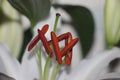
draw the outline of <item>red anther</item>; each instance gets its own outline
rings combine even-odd
[[[65,46],[65,47],[61,52],[62,58],[67,52],[67,51],[71,50],[74,45],[78,42],[78,38],[76,38],[72,40],[71,39],[70,44],[69,42],[67,46]]]
[[[71,60],[72,60],[72,48],[77,43],[78,40],[77,38],[72,40],[72,36],[70,32],[65,33],[57,37],[57,40],[56,40],[57,42],[54,43],[58,43],[59,41],[65,40],[65,48],[62,51],[59,50],[59,47],[53,49],[58,50],[58,53],[63,56],[62,57],[65,56],[65,63],[66,63],[66,65],[68,65],[69,66],[71,64]],[[53,43],[50,39],[49,43]],[[56,47],[56,45],[53,45],[53,47]],[[52,32],[53,35],[53,32]],[[55,54],[56,54],[56,51]],[[59,46],[59,45],[58,45]],[[59,57],[59,56],[58,56]],[[59,59],[60,59],[60,58]]]
[[[54,53],[55,51],[56,58],[59,64],[62,64],[62,57],[60,52],[59,43],[58,45],[58,40],[54,32],[51,32],[51,37],[53,45]]]
[[[58,42],[68,38],[68,37],[70,33],[71,32],[66,32],[68,33],[65,33],[57,37],[58,41]],[[52,40],[49,40],[51,41],[47,41],[50,43],[52,43]]]
[[[49,26],[47,23],[46,26],[45,24],[41,30],[44,35],[48,30]]]
[[[28,47],[28,51],[29,51],[37,44],[40,39],[40,38],[38,34],[37,37],[36,35],[30,43]],[[48,30],[49,25],[47,24],[43,26],[42,30],[41,30],[44,35]]]
[[[28,51],[30,51],[38,42],[40,40],[38,34],[37,37],[36,35],[30,43],[28,47]]]
[[[42,42],[44,47],[45,47],[45,49],[49,56],[50,54],[51,58],[53,56],[52,51],[50,47],[50,45],[47,40],[43,33],[43,32],[38,29],[39,36]]]
[[[72,36],[70,32],[65,33],[57,37],[55,33],[53,32],[51,32],[51,40],[49,41],[48,42],[45,36],[45,34],[48,30],[48,24],[46,24],[46,26],[45,24],[41,30],[38,29],[38,35],[34,37],[32,41],[30,43],[28,47],[28,51],[29,51],[37,44],[40,39],[41,41],[42,42],[45,49],[48,55],[50,55],[51,58],[53,56],[53,52],[50,46],[52,44],[53,45],[53,49],[58,63],[61,64],[62,64],[62,57],[65,56],[65,61],[66,65],[70,66],[69,65],[71,64],[72,56],[72,49],[74,45],[78,42],[78,38],[72,39]],[[59,45],[59,41],[63,41],[61,40],[65,40],[65,46],[61,51]],[[58,14],[56,14],[56,16],[61,16]]]
[[[67,55],[65,57],[65,62],[67,66],[68,64],[68,67],[71,63],[72,57],[72,48]]]
[[[70,66],[72,58],[72,49],[68,51],[65,56],[65,62],[67,66]],[[68,37],[69,38],[65,39],[65,45],[66,47],[71,40],[72,40],[72,36],[70,32],[68,35]]]
[[[66,32],[68,33],[65,33],[57,37],[59,41],[61,41],[65,39],[65,40],[68,39],[70,32]]]
[[[67,38],[65,40],[65,45],[66,47],[71,40],[72,42],[72,36],[70,32],[67,33]]]

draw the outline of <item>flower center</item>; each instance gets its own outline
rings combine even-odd
[[[50,80],[56,80],[57,75],[59,72],[61,68],[61,63],[62,65],[64,61],[66,65],[69,66],[70,66],[72,58],[72,49],[74,45],[78,42],[78,38],[73,39],[72,36],[73,35],[69,32],[62,34],[58,36],[55,34],[56,32],[58,22],[60,14],[58,13],[57,12],[54,26],[54,30],[51,33],[51,40],[48,41],[46,37],[45,38],[45,34],[48,30],[49,26],[48,24],[44,25],[42,29],[40,29],[42,30],[38,29],[38,34],[30,43],[28,47],[28,51],[29,51],[37,44],[40,39],[48,55],[44,69],[44,73],[42,73],[42,61],[41,57],[42,45],[41,45],[40,49],[38,49],[36,50],[39,64],[40,76],[41,80],[48,80],[50,68],[51,67],[50,65],[52,61],[51,60],[54,56],[56,59],[56,61],[53,68]],[[61,41],[64,40],[65,42],[65,47],[61,50],[60,51],[59,42]]]

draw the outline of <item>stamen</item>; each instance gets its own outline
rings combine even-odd
[[[37,35],[37,37],[36,35],[30,43],[28,47],[28,51],[29,51],[37,44],[40,39],[39,35]],[[44,25],[41,31],[43,32],[44,35],[48,30],[48,26],[50,25],[47,24],[45,25]]]
[[[38,34],[37,37],[36,35],[30,43],[28,47],[28,51],[30,51],[38,42],[40,40]]]
[[[50,80],[56,80],[57,76],[57,72],[58,74],[61,68],[61,65],[58,64],[58,62],[55,62],[52,72]]]
[[[42,46],[41,44],[39,49],[37,45],[36,50],[36,54],[38,55],[36,55],[38,59],[39,72],[41,80],[43,79],[43,78],[42,74],[43,76],[42,70],[43,72],[42,67]]]
[[[67,52],[68,51],[71,49],[72,49],[73,46],[78,42],[78,38],[76,38],[72,40],[61,52],[61,55],[64,56]]]
[[[54,28],[53,30],[56,34],[57,26],[60,15],[59,13],[56,13],[56,17],[54,25]]]
[[[72,58],[72,49],[70,49],[65,56],[65,62],[67,66],[70,66]],[[65,41],[65,45],[66,47],[71,40],[72,40],[72,36],[70,32],[68,35],[68,37]]]
[[[53,56],[52,51],[50,47],[50,45],[47,40],[43,33],[43,32],[38,29],[39,37],[40,37],[44,47],[45,47],[45,49],[49,56],[50,54],[51,58]]]
[[[65,61],[66,65],[70,66],[72,58],[72,48],[67,54],[65,57]]]
[[[57,37],[58,41],[59,42],[63,40],[68,38],[68,36],[70,33],[71,32],[66,32],[68,33],[65,33]],[[49,40],[51,41],[47,41],[50,43],[52,43],[52,40]]]
[[[50,56],[49,55],[46,61],[44,69],[44,73],[43,77],[44,79],[42,80],[48,80],[50,68],[51,60]]]
[[[64,57],[64,58],[66,65],[70,66],[72,58],[72,49],[74,45],[78,42],[78,38],[72,39],[72,34],[69,32],[63,34],[57,37],[55,33],[56,33],[56,32],[58,21],[60,14],[58,13],[57,12],[54,26],[54,29],[52,33],[51,31],[51,40],[47,41],[47,37],[46,39],[45,35],[48,30],[49,26],[48,24],[44,25],[42,29],[40,29],[42,30],[38,29],[38,35],[34,37],[32,41],[30,43],[28,47],[28,51],[29,51],[37,44],[40,39],[48,55],[48,57],[46,61],[44,69],[44,73],[42,73],[42,65],[41,54],[42,50],[39,51],[41,52],[37,52],[38,62],[40,62],[39,66],[40,74],[41,79],[46,80],[48,80],[49,74],[50,69],[51,59],[53,56],[53,51],[54,49],[55,56],[57,61],[56,62],[54,65],[54,66],[51,77],[50,76],[50,80],[55,80],[60,69],[61,69],[62,59],[63,61],[62,57]],[[65,47],[61,50],[60,51],[59,42],[63,40],[64,40],[65,40]]]
[[[51,37],[53,45],[53,47],[57,60],[59,64],[62,64],[62,56],[61,56],[59,47],[58,40],[54,32],[51,32]]]
[[[65,38],[65,47],[61,52],[59,48],[59,47],[53,49],[57,50],[59,51],[54,53],[56,54],[60,54],[55,57],[59,58],[57,59],[59,63],[60,63],[58,59],[62,60],[61,56],[59,55],[62,55],[62,57],[65,56],[65,61],[66,65],[70,66],[69,65],[71,64],[72,56],[72,47],[76,44],[78,40],[77,39],[73,40],[75,39],[72,39],[72,36],[70,32],[66,32],[68,33],[65,33],[57,37],[57,41],[56,39],[57,42],[56,42],[53,44],[58,43],[60,41],[64,40]],[[53,43],[51,39],[50,41],[48,42],[52,44]],[[53,45],[53,47],[56,47],[56,45]],[[53,32],[52,31],[52,33],[53,33]],[[55,34],[55,33],[54,32],[54,34]],[[51,37],[52,37],[52,36],[51,35]],[[59,46],[59,45],[58,44],[58,46]]]

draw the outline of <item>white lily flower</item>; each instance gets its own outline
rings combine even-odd
[[[57,79],[60,80],[96,80],[99,75],[101,75],[101,70],[104,70],[112,60],[116,59],[114,58],[120,57],[120,56],[118,56],[120,51],[119,49],[114,49],[110,51],[106,51],[102,53],[98,53],[100,54],[94,56],[87,60],[84,60],[78,64],[80,65],[73,68],[72,67],[70,71],[69,72],[71,73],[67,73],[63,68],[63,72],[61,73],[59,78]],[[102,64],[104,65],[101,65]]]

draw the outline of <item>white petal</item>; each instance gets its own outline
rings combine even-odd
[[[26,51],[23,56],[22,62],[21,67],[22,65],[21,70],[22,71],[24,78],[25,76],[26,80],[30,80],[39,79],[39,72],[37,60],[35,54],[31,53],[27,51]]]
[[[12,77],[17,80],[22,80],[20,74],[20,70],[19,72],[20,68],[20,65],[16,59],[10,56],[9,50],[6,48],[6,46],[0,43],[0,61],[3,65],[0,64],[0,68],[2,68],[0,70],[3,69],[6,71],[0,71],[0,72],[5,74],[11,77]]]
[[[68,77],[67,75],[65,78],[65,73],[61,75],[60,79],[58,80],[65,80],[63,79],[68,80],[97,80],[95,79],[99,76],[97,75],[100,75],[101,71],[105,69],[108,65],[110,62],[111,61],[115,59],[116,58],[120,57],[120,50],[118,48],[114,48],[114,49],[107,51],[106,51],[102,53],[97,54],[97,55],[90,58],[91,59],[86,59],[81,62],[78,67],[75,68],[74,71],[71,71]]]
[[[115,80],[113,79],[120,80],[120,73],[112,72],[114,73],[103,74],[105,75],[100,76],[98,80],[103,80],[101,79],[106,80],[110,80],[108,79],[113,80],[111,79]]]

